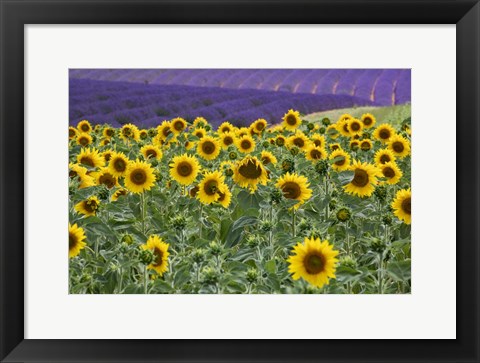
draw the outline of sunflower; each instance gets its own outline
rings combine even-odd
[[[96,215],[96,211],[98,210],[100,203],[100,202],[96,196],[91,196],[91,197],[76,204],[74,208],[77,212],[86,216],[92,216]]]
[[[391,125],[387,123],[380,125],[374,130],[373,135],[376,139],[381,141],[383,143],[387,143],[390,139],[395,133],[395,131]]]
[[[134,193],[142,193],[147,190],[150,190],[154,184],[156,179],[153,168],[148,163],[137,160],[135,161],[131,161],[127,164],[127,168],[125,176],[125,187],[130,191]]]
[[[274,185],[282,191],[285,198],[289,199],[293,199],[299,201],[299,203],[295,204],[293,208],[297,209],[307,200],[312,196],[312,190],[308,188],[309,186],[308,179],[304,176],[293,173],[291,175],[288,171],[285,175],[278,179],[277,183]]]
[[[324,159],[328,156],[327,155],[326,150],[322,147],[316,146],[312,141],[307,147],[305,151],[305,155],[308,160],[314,161]]]
[[[70,163],[69,166],[69,177],[72,178],[78,178],[79,183],[79,189],[90,187],[95,185],[95,182],[93,178],[89,175],[87,175],[87,169],[77,164]]]
[[[84,147],[92,143],[93,141],[92,137],[87,133],[79,133],[76,138],[76,143],[79,145]]]
[[[131,140],[138,141],[139,139],[139,132],[138,127],[134,125],[129,123],[122,126],[120,130],[120,135],[122,139],[126,142],[133,141]]]
[[[116,177],[121,177],[125,175],[129,161],[129,160],[124,153],[120,152],[112,152],[110,157],[109,166],[108,166],[111,173]]]
[[[167,271],[168,265],[168,261],[169,251],[168,253],[169,244],[165,243],[159,236],[155,235],[151,235],[148,239],[145,244],[141,246],[142,249],[151,251],[153,254],[153,259],[151,263],[147,267],[147,269],[153,269],[161,276]]]
[[[383,164],[378,167],[381,171],[383,175],[387,180],[385,181],[389,184],[397,184],[400,180],[403,175],[402,171],[399,168],[396,163],[392,162],[388,162]]]
[[[224,182],[224,176],[218,171],[211,172],[207,172],[202,180],[198,186],[197,198],[204,204],[210,204],[218,200],[220,196],[218,191],[223,188]]]
[[[282,147],[286,144],[287,140],[283,135],[277,135],[277,137],[275,139],[275,144],[280,147]]]
[[[164,142],[167,138],[172,132],[172,126],[170,122],[168,121],[163,121],[157,128],[157,139],[160,141]]]
[[[77,129],[71,126],[70,126],[68,130],[69,130],[69,140],[71,140],[77,137],[78,131]]]
[[[350,167],[350,155],[342,149],[341,148],[335,150],[330,154],[329,159],[332,163],[332,168],[338,172],[348,170]]]
[[[175,134],[179,134],[186,129],[187,125],[187,122],[182,118],[178,117],[171,120],[171,129]]]
[[[302,278],[314,286],[319,287],[329,283],[329,278],[335,278],[335,271],[338,260],[336,257],[339,254],[327,240],[322,241],[318,238],[305,238],[304,243],[298,243],[293,249],[294,254],[288,257],[289,267],[289,272],[293,274],[292,277],[295,280]]]
[[[291,148],[295,146],[302,150],[306,150],[309,141],[308,139],[302,131],[297,130],[295,134],[289,137],[288,136],[287,143],[288,147]]]
[[[267,125],[267,121],[264,119],[257,119],[257,120],[253,122],[250,126],[251,130],[255,133],[258,134],[260,134],[266,129]]]
[[[97,167],[103,167],[105,164],[104,160],[99,153],[97,149],[93,148],[92,149],[88,148],[82,148],[80,153],[77,156],[77,162],[80,164],[86,165],[90,167],[96,168]]]
[[[124,188],[119,188],[121,189],[116,190],[111,197],[111,201],[117,201],[120,197],[128,195],[128,190]]]
[[[110,127],[105,127],[102,133],[104,137],[109,139],[115,135],[115,129],[114,129]]]
[[[373,146],[371,140],[367,139],[365,139],[360,141],[360,145],[359,145],[361,150],[366,151],[367,151],[371,150]]]
[[[350,149],[354,151],[358,150],[360,143],[358,140],[352,139],[350,142]]]
[[[338,130],[336,125],[334,124],[332,124],[328,126],[326,130],[326,134],[333,140],[337,139],[340,135],[340,133]]]
[[[249,135],[245,135],[240,137],[235,140],[235,144],[240,152],[245,153],[249,153],[255,150],[256,144],[252,137]]]
[[[354,117],[350,114],[346,113],[347,114],[342,114],[337,121],[337,123],[340,122],[347,122],[349,121]]]
[[[266,185],[268,177],[267,172],[262,163],[255,157],[249,155],[235,164],[234,169],[233,179],[240,187],[245,188],[249,187],[252,193],[257,189],[257,184]]]
[[[350,132],[350,136],[358,135],[358,136],[362,134],[363,130],[363,123],[359,120],[355,118],[353,118],[348,121],[348,128]]]
[[[204,127],[208,125],[208,121],[203,117],[196,117],[193,122],[193,126],[196,127]]]
[[[197,152],[203,159],[208,160],[213,160],[217,158],[220,153],[221,149],[220,142],[219,144],[218,140],[210,136],[204,136],[197,144]]]
[[[143,140],[147,139],[148,135],[148,131],[144,129],[143,129],[139,131],[139,136],[141,140]]]
[[[329,147],[331,151],[336,151],[334,150],[342,149],[341,145],[338,143],[331,143],[333,144],[329,144]]]
[[[346,137],[350,137],[351,135],[349,127],[349,123],[350,119],[346,120],[338,121],[336,125],[337,125],[336,129],[340,132],[340,134]]]
[[[188,185],[192,184],[195,180],[200,170],[200,166],[196,158],[186,154],[174,157],[170,165],[170,173],[171,177],[179,183],[183,185]]]
[[[271,152],[263,150],[261,153],[261,157],[260,157],[263,164],[264,165],[273,164],[274,166],[277,162],[277,159]]]
[[[219,134],[228,133],[226,132],[233,133],[234,131],[234,127],[230,122],[226,121],[225,121],[218,127],[217,131]]]
[[[396,157],[403,158],[408,155],[410,154],[410,142],[404,137],[400,135],[396,134],[390,138],[390,139],[388,143],[388,148]]]
[[[221,144],[223,149],[226,149],[231,145],[235,143],[235,137],[233,133],[228,131],[220,134],[220,138]]]
[[[207,131],[205,129],[201,127],[198,127],[192,131],[192,135],[196,136],[197,138],[201,139],[207,135]]]
[[[163,154],[159,147],[154,145],[145,145],[140,150],[142,154],[146,160],[151,159],[155,159],[159,160],[162,158]]]
[[[228,208],[231,202],[232,195],[227,185],[223,184],[224,185],[221,185],[217,193],[218,193],[219,197],[216,202],[223,206],[224,208]]]
[[[290,109],[283,117],[283,125],[284,129],[291,131],[293,131],[298,128],[301,125],[302,121],[299,112],[292,109]]]
[[[237,128],[235,131],[237,138],[240,138],[247,135],[251,135],[250,131],[249,129],[245,127],[240,127],[242,128]]]
[[[402,221],[407,224],[411,224],[411,192],[410,188],[408,189],[399,190],[396,194],[395,198],[390,206],[394,209],[394,214]]]
[[[366,113],[361,116],[361,120],[363,124],[364,128],[370,128],[374,126],[376,122],[376,121],[375,117],[371,114],[370,113]]]
[[[325,148],[326,146],[325,136],[317,133],[314,133],[310,138],[312,142],[316,147]]]
[[[80,132],[85,133],[89,133],[92,131],[92,127],[88,120],[82,120],[77,124],[77,128]]]
[[[109,189],[113,188],[114,186],[118,186],[118,182],[116,177],[112,174],[109,168],[101,168],[98,172],[94,172],[90,175],[95,179],[96,185],[104,185]]]
[[[100,146],[106,146],[110,144],[111,142],[111,140],[107,138],[103,138],[100,142]]]
[[[394,155],[389,149],[380,149],[375,153],[374,160],[377,166],[379,166],[388,162],[395,162],[396,160],[395,156]]]
[[[373,165],[355,160],[349,169],[354,172],[353,178],[344,188],[347,193],[361,197],[367,196],[367,197],[371,196],[375,189],[375,187],[378,183],[377,177],[382,175],[380,171]]]
[[[78,227],[76,223],[72,225],[69,222],[69,258],[72,258],[78,255],[82,249],[86,246],[86,241],[85,243],[86,236],[83,228]]]

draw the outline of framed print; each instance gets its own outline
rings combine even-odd
[[[480,6],[477,1],[401,2],[210,2],[128,1],[30,2],[2,1],[1,196],[1,360],[6,362],[31,361],[439,361],[478,362],[478,210],[479,34]]]

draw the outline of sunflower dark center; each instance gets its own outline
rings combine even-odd
[[[389,139],[391,135],[390,131],[387,129],[382,129],[379,131],[379,135],[381,139]]]
[[[103,184],[107,186],[107,188],[111,189],[115,184],[116,182],[116,180],[111,174],[107,173],[100,176],[99,181],[100,184]]]
[[[372,119],[369,117],[365,117],[363,121],[364,125],[368,126],[372,124]]]
[[[87,212],[91,213],[95,212],[98,208],[98,205],[96,201],[94,200],[88,200],[84,202],[84,208]]]
[[[408,214],[411,214],[411,197],[404,199],[401,205],[403,211]]]
[[[322,153],[319,151],[315,149],[314,149],[310,151],[310,155],[313,159],[317,160],[322,158]]]
[[[223,126],[221,130],[221,132],[226,133],[224,132],[229,132],[231,131],[230,127],[226,126]]]
[[[126,169],[126,162],[122,159],[119,158],[114,161],[113,165],[116,171],[121,172],[125,171]]]
[[[69,177],[72,178],[76,177],[78,174],[76,171],[72,170],[70,171],[69,172]]]
[[[404,146],[402,142],[397,141],[392,144],[392,147],[395,152],[400,153],[404,151]]]
[[[198,130],[195,134],[195,136],[197,136],[199,138],[203,138],[204,136],[203,132],[199,131]]]
[[[389,179],[394,177],[395,176],[395,172],[392,168],[388,167],[386,167],[383,169],[383,173],[385,177],[389,178]]]
[[[244,149],[246,150],[250,148],[251,146],[251,142],[248,140],[244,140],[241,142],[241,146],[243,150]]]
[[[197,186],[193,187],[195,188],[190,189],[189,194],[192,198],[196,196],[197,192],[199,191],[199,187]]]
[[[151,265],[158,266],[162,265],[163,261],[163,253],[159,248],[155,247],[154,252],[154,259]]]
[[[213,142],[209,141],[205,141],[202,145],[202,151],[206,154],[212,154],[215,150],[215,144]]]
[[[79,139],[79,143],[83,146],[87,145],[89,143],[89,139],[86,137],[82,137]]]
[[[69,137],[74,137],[76,133],[75,132],[73,129],[69,129]]]
[[[114,130],[111,129],[107,129],[106,131],[106,135],[110,137],[114,135]]]
[[[175,130],[179,131],[183,130],[183,122],[180,121],[176,121],[173,126]]]
[[[224,144],[227,146],[231,145],[233,142],[233,138],[229,136],[226,136],[223,140]]]
[[[147,151],[146,149],[146,154],[147,158],[153,157],[152,158],[158,157],[157,156],[157,152],[153,149],[148,149]]]
[[[345,123],[343,126],[343,130],[348,133],[349,131],[348,127],[348,123]]]
[[[94,163],[93,159],[89,156],[84,156],[80,159],[80,163],[86,165],[93,167],[94,167]]]
[[[291,114],[287,116],[286,119],[287,124],[292,126],[296,125],[297,121],[297,119],[294,114],[293,116],[292,114],[291,116]]]
[[[334,165],[340,166],[344,165],[346,161],[346,158],[345,157],[340,155],[341,156],[337,156],[342,158],[334,163],[336,164]]]
[[[265,126],[263,122],[260,122],[256,124],[256,128],[258,131],[262,131],[265,127]]]
[[[146,182],[147,178],[146,172],[142,169],[136,169],[132,171],[130,175],[130,179],[134,184],[138,185],[142,185]]]
[[[366,142],[362,142],[361,145],[361,149],[364,150],[369,150],[370,148],[370,143]]]
[[[332,151],[334,151],[340,148],[339,147],[338,145],[332,145],[331,148]]]
[[[244,163],[239,167],[238,172],[244,177],[248,179],[258,179],[262,174],[262,170],[260,166],[253,160],[249,159],[246,163]]]
[[[167,137],[171,132],[170,128],[167,126],[163,128],[162,133],[164,137]]]
[[[218,192],[219,197],[217,201],[220,202],[224,201],[226,196],[227,195],[219,191]]]
[[[366,186],[369,182],[369,178],[368,173],[364,170],[356,168],[354,173],[354,177],[351,183],[356,186],[358,187],[362,187]]]
[[[295,145],[300,148],[302,148],[305,144],[304,140],[302,138],[298,137],[293,140],[294,145]]]
[[[304,266],[308,274],[317,274],[323,271],[323,270],[325,266],[325,259],[323,255],[314,253],[309,253],[304,259]]]
[[[316,147],[320,147],[321,145],[321,141],[317,139],[316,139],[312,141],[314,142],[312,143],[314,143]]]
[[[111,158],[111,154],[107,152],[108,153],[105,153],[103,154],[104,160],[108,162]]]
[[[275,142],[277,146],[283,146],[285,143],[285,139],[280,137],[278,138],[277,138]]]
[[[190,163],[183,161],[178,164],[177,169],[178,174],[179,174],[184,177],[188,176],[192,173],[193,169]]]
[[[287,182],[283,184],[282,188],[285,198],[292,199],[296,199],[301,196],[301,191],[300,187],[297,183],[293,182]]]
[[[218,182],[215,180],[208,180],[204,185],[204,192],[208,195],[214,195],[217,193],[218,189]]]
[[[76,238],[73,234],[69,233],[69,249],[71,249],[75,247],[77,243],[77,239]]]
[[[129,136],[133,133],[132,132],[130,128],[126,128],[122,130],[122,134],[125,136]]]
[[[83,124],[81,127],[82,131],[86,132],[89,131],[89,126],[87,124]]]
[[[262,163],[265,165],[269,164],[271,161],[269,157],[267,156],[263,156],[262,159]]]
[[[383,165],[384,164],[391,161],[390,156],[386,154],[384,154],[380,156],[380,161]]]
[[[358,122],[355,122],[351,123],[350,127],[353,131],[357,131],[360,130],[360,124]]]

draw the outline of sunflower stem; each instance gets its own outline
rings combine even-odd
[[[325,197],[327,198],[329,194],[329,180],[328,175],[326,175],[325,180]],[[327,203],[325,207],[325,216],[327,220],[329,217],[329,203]]]
[[[383,252],[382,252],[378,254],[378,292],[379,294],[383,294],[383,288],[382,284],[383,280],[382,272],[383,256]]]
[[[270,224],[269,239],[269,244],[273,251],[273,204],[270,208],[269,215]]]
[[[144,294],[148,294],[148,275],[147,266],[144,266]]]
[[[293,208],[292,215],[292,235],[294,239],[296,236],[296,213],[295,208]]]
[[[144,235],[146,232],[145,224],[146,214],[146,199],[144,193],[142,193],[140,197],[141,199],[141,213],[142,227],[142,231]]]

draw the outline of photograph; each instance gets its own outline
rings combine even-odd
[[[69,294],[411,294],[413,280],[411,274],[411,157],[412,153],[411,86],[411,69],[105,69],[70,68],[68,72],[68,202],[68,282]]]

